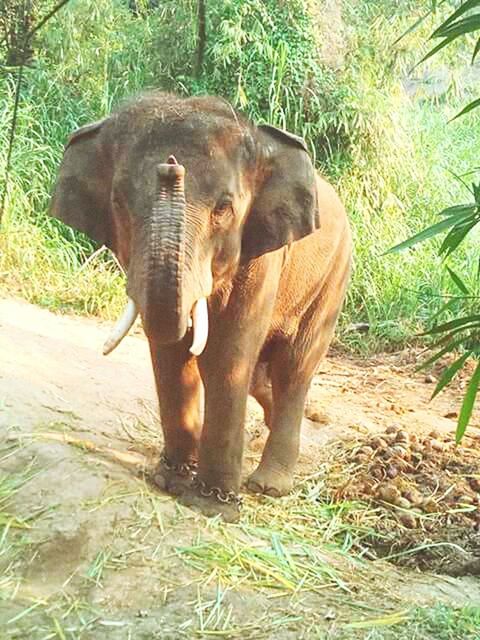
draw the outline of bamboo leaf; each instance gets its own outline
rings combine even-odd
[[[396,46],[399,42],[409,34],[415,30],[421,24],[435,11],[434,6],[423,15],[419,18],[409,27],[393,42],[392,46]]]
[[[437,31],[439,33],[435,37],[446,37],[450,38],[452,37],[457,38],[459,37],[480,29],[480,14],[477,13],[453,22],[446,26],[442,24]]]
[[[472,352],[470,351],[465,353],[452,364],[443,371],[430,399],[434,399],[443,389],[446,386],[451,382],[460,369],[461,369]]]
[[[416,370],[420,371],[426,368],[435,362],[439,359],[444,355],[455,350],[456,348],[464,342],[465,338],[464,337],[454,340],[450,340],[447,345],[420,365]],[[441,340],[431,347],[432,349],[441,344]]]
[[[461,116],[480,106],[480,98],[478,98],[471,102],[452,118],[451,118],[450,122],[451,122]],[[478,42],[477,41],[477,46],[480,45],[480,38]],[[477,55],[478,51],[476,46],[476,51],[475,55]],[[480,51],[480,46],[479,49]]]
[[[476,43],[472,57],[471,64],[473,65],[477,56],[480,51],[480,38],[479,38]]]
[[[480,207],[480,183],[476,184],[472,182],[472,192],[474,196],[476,205],[478,207]]]
[[[470,230],[476,225],[478,221],[474,219],[474,220],[461,223],[454,226],[445,237],[439,250],[439,255],[445,254],[446,258],[455,250],[464,239]]]
[[[460,218],[465,217],[472,214],[476,211],[477,207],[477,203],[469,203],[467,204],[454,205],[444,209],[437,214],[441,216],[449,217],[454,215]]]
[[[447,270],[452,280],[460,290],[463,293],[467,295],[469,294],[469,290],[461,279],[451,268],[447,266]]]
[[[425,61],[437,53],[446,46],[456,39],[455,35],[450,37],[445,39],[426,54],[415,66],[417,66]]]
[[[454,225],[457,221],[459,214],[455,214],[448,217],[420,232],[386,251],[385,254],[393,253],[414,246],[414,245],[431,238],[445,231]]]
[[[480,362],[478,362],[475,370],[468,384],[461,408],[458,420],[456,434],[456,440],[457,444],[461,441],[470,420],[477,394],[480,382]]]
[[[432,33],[431,38],[437,37],[438,32],[442,29],[449,26],[453,22],[462,15],[467,12],[475,8],[480,5],[480,0],[467,0],[462,3],[460,7],[449,16],[436,30]]]
[[[455,306],[457,302],[457,298],[451,298],[451,299],[446,302],[446,303],[442,305],[438,311],[434,313],[434,315],[429,318],[430,322],[434,323],[433,322],[446,311],[451,309]]]
[[[480,315],[476,314],[474,315],[466,316],[459,318],[453,320],[443,324],[435,327],[424,333],[423,335],[427,335],[439,333],[460,328],[463,330],[468,327],[468,328],[472,328],[469,325],[475,326],[480,324]]]

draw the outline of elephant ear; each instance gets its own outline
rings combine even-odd
[[[112,179],[112,168],[111,163],[102,147],[100,140],[101,131],[108,119],[105,119],[80,128],[73,133],[67,143],[54,190],[49,213],[74,228],[85,233],[98,244],[104,244],[114,250],[114,244],[110,196]]]
[[[242,241],[242,260],[246,261],[282,247],[311,233],[320,227],[316,186],[316,174],[305,141],[299,137],[269,125],[262,125],[257,128],[260,148],[263,155],[263,174],[259,181],[256,194],[245,224]]]

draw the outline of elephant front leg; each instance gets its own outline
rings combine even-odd
[[[210,364],[204,362],[200,365],[205,391],[205,418],[200,442],[198,472],[194,485],[194,490],[189,493],[187,504],[199,507],[205,515],[214,515],[221,513],[225,520],[233,521],[238,518],[240,500],[238,494],[240,488],[244,438],[244,426],[249,385],[251,373],[250,358],[232,361],[224,356],[222,360],[216,359]]]
[[[175,494],[181,494],[191,485],[192,473],[196,466],[201,428],[200,401],[202,385],[195,358],[189,354],[188,349],[183,343],[166,346],[158,346],[154,340],[149,339],[153,367],[159,400],[161,421],[164,438],[164,448],[160,462],[154,474],[154,481],[160,488]]]

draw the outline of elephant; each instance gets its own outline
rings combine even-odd
[[[255,125],[221,98],[208,96],[183,97],[154,90],[131,98],[106,118],[75,130],[67,143],[50,203],[50,214],[111,249],[126,272],[128,303],[104,348],[106,354],[118,345],[139,313],[148,342],[159,401],[164,448],[152,479],[158,486],[208,514],[221,513],[226,520],[238,518],[247,399],[250,393],[261,405],[269,433],[259,465],[245,483],[249,491],[280,497],[292,491],[294,470],[299,454],[301,424],[309,385],[330,344],[349,281],[352,246],[351,231],[345,210],[333,187],[316,173],[304,139],[267,124]]]

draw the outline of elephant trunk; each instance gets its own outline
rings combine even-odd
[[[146,231],[149,244],[146,253],[146,288],[145,307],[143,311],[143,318],[146,334],[154,336],[161,343],[171,343],[181,340],[186,333],[190,309],[185,299],[184,276],[189,267],[186,263],[185,244],[186,208],[184,188],[184,167],[178,164],[173,156],[169,156],[167,163],[157,166],[157,179],[155,199]]]
[[[182,339],[191,325],[193,330],[190,350],[193,355],[200,355],[205,347],[208,336],[208,307],[206,298],[211,292],[211,272],[206,268],[206,276],[199,278],[198,257],[195,261],[193,228],[187,228],[184,183],[185,168],[178,164],[174,156],[170,156],[166,163],[157,166],[155,197],[150,216],[142,227],[143,234],[137,236],[137,241],[143,250],[143,257],[138,246],[140,259],[128,277],[134,299],[130,298],[123,314],[117,322],[105,344],[103,351],[105,355],[115,349],[131,328],[140,309],[146,334],[153,337],[161,344],[173,343]]]

